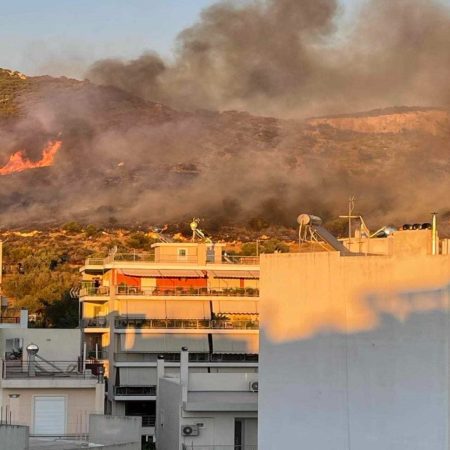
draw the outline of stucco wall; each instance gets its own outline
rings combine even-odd
[[[156,433],[157,445],[158,450],[179,450],[180,446],[180,412],[182,393],[182,389],[179,383],[162,378],[159,381],[159,390],[157,404],[157,412],[158,422],[155,429]]]
[[[14,425],[0,425],[0,450],[28,450],[29,446],[29,437],[28,428],[26,427]]]
[[[139,443],[140,448],[141,437],[142,421],[141,417],[122,417],[106,415],[96,415],[94,414],[89,416],[89,441],[96,444],[102,444],[106,445],[125,443]]]
[[[259,411],[259,450],[277,450],[281,448],[301,448],[319,450],[380,449],[403,450],[448,450],[448,382],[450,257],[446,256],[362,257],[341,257],[335,253],[264,255],[261,262],[261,318],[263,330],[261,334]]]
[[[81,334],[79,329],[4,329],[0,331],[0,341],[2,356],[3,357],[6,339],[23,338],[23,353],[25,359],[27,354],[25,349],[28,344],[33,343],[39,345],[39,355],[49,361],[76,361],[80,354],[80,338]]]

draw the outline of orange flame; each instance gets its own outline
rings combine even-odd
[[[18,151],[10,156],[9,160],[4,167],[0,168],[0,175],[7,175],[12,173],[16,173],[31,169],[53,166],[55,156],[61,147],[62,141],[56,140],[58,141],[50,141],[44,149],[42,153],[42,158],[38,161],[32,162],[24,156],[23,151]]]

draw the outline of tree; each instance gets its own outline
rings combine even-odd
[[[42,307],[43,302],[51,303],[60,300],[65,291],[66,292],[79,280],[75,269],[70,268],[67,262],[63,262],[58,255],[50,250],[42,250],[29,255],[22,260],[22,271],[15,273],[6,279],[3,284],[4,293],[8,297],[15,299],[17,306],[28,309],[30,313],[37,313]],[[56,265],[51,261],[62,261]]]
[[[72,298],[69,291],[65,291],[59,300],[52,302],[42,301],[42,308],[41,312],[43,317],[43,323],[44,327],[65,328],[76,328],[79,324],[79,300]]]
[[[148,236],[148,235],[143,232],[135,232],[130,235],[126,242],[129,247],[135,249],[145,249],[149,250],[151,245],[155,241]]]

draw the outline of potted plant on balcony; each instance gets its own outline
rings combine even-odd
[[[121,294],[126,294],[127,292],[127,285],[123,282],[118,285],[118,292],[119,296]]]
[[[254,296],[255,294],[255,289],[251,287],[247,287],[245,290],[246,294],[249,296]]]

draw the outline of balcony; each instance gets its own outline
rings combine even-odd
[[[4,380],[11,379],[18,379],[67,378],[90,379],[95,378],[94,372],[103,364],[95,363],[91,363],[85,367],[89,369],[83,372],[83,368],[79,361],[51,361],[41,360],[37,361],[7,360],[2,360],[2,377]]]
[[[99,350],[88,350],[87,352],[87,356],[88,360],[107,360],[108,358],[108,351],[103,349]]]
[[[154,415],[148,415],[146,416],[142,416],[142,427],[155,427],[156,420],[156,416]]]
[[[218,363],[258,363],[258,354],[236,353],[212,353],[201,352],[195,353],[189,352],[189,361],[193,363],[201,363],[205,362]],[[140,353],[120,352],[114,354],[114,358],[115,362],[156,362],[159,356],[163,356],[165,362],[169,362],[180,363],[180,352]]]
[[[0,324],[20,324],[20,316],[16,316],[18,317],[0,317]]]
[[[156,386],[119,386],[115,385],[114,388],[114,395],[119,397],[152,397],[156,396]]]
[[[259,319],[239,320],[228,320],[222,319],[218,320],[202,319],[143,319],[117,318],[115,321],[115,329],[125,329],[129,328],[136,329],[138,328],[143,329],[209,329],[232,330],[259,330]]]
[[[107,316],[96,316],[98,317],[90,318],[85,318],[81,320],[81,327],[84,328],[107,328],[109,323]]]
[[[104,264],[104,258],[87,258],[85,261],[85,265],[88,266],[103,266]]]
[[[110,292],[110,290],[108,286],[86,286],[81,289],[80,288],[80,292],[79,297],[94,296],[94,297],[101,296],[109,296]]]
[[[85,261],[85,266],[102,266],[106,264],[110,264],[116,262],[157,263],[185,263],[198,264],[198,255],[196,254],[191,255],[167,254],[156,257],[155,252],[140,252],[138,253],[117,253],[113,255],[109,255],[104,258],[87,258]],[[221,260],[222,261],[207,260],[207,264],[215,264],[220,263],[224,264],[249,265],[259,265],[259,257],[255,256],[240,256],[223,254]]]
[[[212,296],[216,297],[220,296],[245,297],[259,297],[259,289],[250,287],[244,288],[219,288],[197,287],[183,287],[179,286],[161,287],[157,287],[143,290],[135,286],[122,285],[116,287],[116,295],[143,296]]]
[[[223,255],[222,258],[222,263],[225,264],[230,264],[251,265],[259,265],[260,261],[259,262],[259,257],[255,256],[251,256]]]

